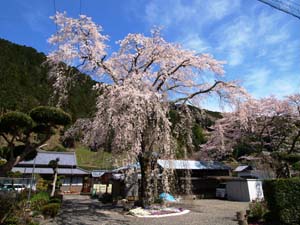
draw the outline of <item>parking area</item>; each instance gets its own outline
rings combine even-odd
[[[219,200],[194,200],[184,201],[176,205],[191,210],[191,212],[185,215],[161,218],[138,218],[127,215],[123,212],[121,208],[114,208],[107,205],[103,205],[97,200],[90,199],[88,196],[70,195],[65,195],[63,204],[60,214],[52,221],[46,221],[42,224],[53,225],[72,224],[89,225],[87,224],[99,225],[173,225],[181,225],[185,224],[194,225],[234,225],[238,224],[235,218],[236,211],[244,210],[248,207],[248,203],[242,202],[235,202]]]

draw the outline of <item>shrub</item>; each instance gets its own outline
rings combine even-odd
[[[50,151],[61,152],[66,152],[67,151],[66,148],[61,145],[57,145],[50,150]]]
[[[300,171],[300,161],[295,163],[292,165],[292,168],[297,171]]]
[[[40,177],[40,178],[37,179],[37,182],[36,187],[37,191],[44,192],[46,192],[48,188],[48,181],[47,181]]]
[[[249,221],[254,221],[256,222],[263,221],[265,216],[268,211],[267,204],[265,201],[254,201],[249,204],[249,213],[248,215]]]
[[[45,124],[65,125],[66,125],[70,124],[71,120],[71,116],[62,110],[54,107],[40,106],[31,110],[30,115],[33,120],[38,123]]]
[[[161,198],[155,198],[154,201],[155,204],[160,204],[160,205],[164,204],[164,200]]]
[[[2,132],[14,134],[20,131],[25,131],[31,129],[33,125],[33,120],[26,114],[19,112],[9,112],[5,114],[0,118],[0,132]]]
[[[264,182],[264,195],[266,199],[270,213],[269,218],[272,218],[272,224],[279,224],[300,225],[300,178],[291,178],[287,179],[269,180]]]
[[[18,225],[19,224],[19,220],[18,217],[14,216],[10,216],[6,218],[4,222],[4,225]]]
[[[44,205],[46,205],[49,201],[50,197],[49,193],[45,192],[40,192],[36,194],[31,198],[31,207],[33,210],[37,210],[40,211]]]
[[[51,197],[48,203],[61,203],[62,202],[60,198],[53,197],[52,199]]]
[[[0,193],[0,221],[9,214],[12,210],[14,206],[16,200],[12,193]]]
[[[105,204],[108,203],[112,202],[112,195],[107,193],[102,194],[99,198],[99,202],[100,201]]]
[[[58,203],[50,203],[48,204],[43,206],[42,208],[42,212],[45,217],[52,217],[52,218],[56,216],[60,208],[60,204]]]

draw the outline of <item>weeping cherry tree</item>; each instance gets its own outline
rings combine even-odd
[[[208,96],[215,95],[226,101],[232,103],[245,92],[236,82],[226,82],[222,79],[224,74],[223,67],[224,62],[216,60],[210,54],[198,54],[194,51],[188,50],[177,44],[167,42],[162,36],[159,29],[152,30],[150,37],[142,34],[128,34],[124,39],[117,42],[119,49],[111,54],[107,53],[107,47],[108,36],[102,34],[102,28],[94,23],[91,18],[83,15],[76,19],[67,17],[66,13],[58,13],[52,17],[58,28],[57,32],[49,38],[49,42],[55,47],[48,57],[48,62],[53,65],[55,69],[52,73],[56,80],[54,86],[57,91],[64,94],[64,78],[61,74],[62,64],[73,66],[101,82],[94,88],[101,88],[102,94],[98,97],[97,106],[97,111],[90,130],[86,134],[85,141],[96,146],[102,146],[109,138],[114,154],[125,156],[128,161],[138,161],[141,167],[142,183],[142,194],[141,199],[144,206],[149,205],[153,199],[151,185],[153,161],[158,157],[163,158],[173,158],[173,152],[171,147],[171,125],[168,115],[170,101],[185,108],[187,104],[198,104]]]

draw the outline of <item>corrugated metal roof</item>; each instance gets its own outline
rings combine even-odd
[[[241,165],[243,166],[239,166],[233,170],[235,171],[233,172],[240,172],[245,170],[249,168],[249,166],[247,165]]]
[[[77,165],[77,162],[75,152],[53,152],[43,151],[39,151],[36,157],[35,162],[36,165],[48,165],[51,160],[56,160],[54,159],[59,158],[59,160],[58,164],[61,165],[69,166],[73,166]],[[33,160],[27,161],[23,161],[18,164],[18,165],[22,166],[23,165],[33,165],[34,163],[34,158]]]
[[[190,160],[158,160],[158,164],[163,168],[170,169],[180,169],[199,170],[229,170],[230,168],[231,167],[226,166],[222,163],[218,162],[198,161]]]
[[[185,160],[164,160],[158,159],[157,162],[162,168],[169,169],[180,169],[199,170],[230,170],[231,168],[227,166],[222,163],[213,161],[205,161]],[[135,168],[140,169],[140,165],[139,163],[135,163],[112,170],[112,172],[118,172],[123,170],[127,170],[131,168]]]
[[[124,170],[132,169],[133,168],[140,169],[140,165],[137,161],[137,163],[131,164],[121,167],[117,168],[111,171],[114,172],[118,172]]]
[[[73,168],[75,169],[69,168],[58,168],[58,174],[69,175],[86,175],[90,173],[80,168]],[[33,168],[31,167],[13,167],[12,171],[15,172],[20,172],[24,174],[32,174]],[[35,168],[34,171],[35,174],[53,174],[53,169],[51,168]]]

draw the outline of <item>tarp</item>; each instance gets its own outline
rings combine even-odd
[[[167,193],[163,193],[165,192],[162,193],[158,196],[165,201],[170,202],[176,202],[176,199],[171,195]]]

